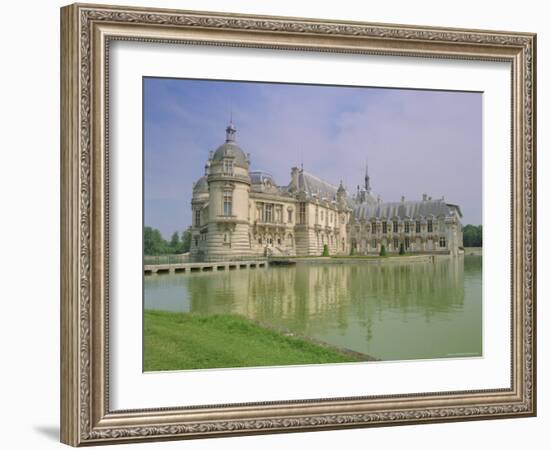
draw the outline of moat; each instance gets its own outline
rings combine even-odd
[[[460,256],[428,262],[385,264],[328,264],[306,263],[289,266],[183,274],[165,274],[144,277],[144,308],[150,309],[211,314],[238,314],[270,327],[312,338],[336,346],[367,354],[383,360],[395,360],[482,356],[482,256]]]

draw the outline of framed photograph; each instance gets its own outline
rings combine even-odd
[[[442,28],[74,4],[61,9],[61,228],[61,441],[69,445],[83,445],[532,416],[536,414],[536,239],[536,114],[536,36],[530,33]]]

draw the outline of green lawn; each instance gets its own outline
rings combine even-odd
[[[298,337],[288,336],[260,326],[238,315],[204,315],[192,313],[179,313],[150,310],[144,310],[144,371],[220,368],[330,363],[363,361],[368,358],[346,353]]]

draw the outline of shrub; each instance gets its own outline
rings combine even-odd
[[[385,245],[382,245],[381,248],[380,252],[380,256],[386,256],[386,252]]]
[[[327,244],[324,244],[323,249],[322,256],[329,256],[329,249]]]
[[[350,256],[354,256],[356,254],[356,250],[354,246],[352,246],[350,252]]]
[[[399,253],[400,255],[404,255],[405,253],[404,245],[405,244],[401,243],[399,249]]]

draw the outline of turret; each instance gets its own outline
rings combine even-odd
[[[343,185],[342,181],[341,180],[337,191],[337,201],[340,207],[344,207],[346,203],[346,199],[347,195],[346,190]]]
[[[231,119],[225,130],[226,136],[225,143],[218,147],[209,161],[207,178],[209,195],[208,218],[207,249],[208,256],[214,258],[219,257],[244,255],[250,252],[248,214],[249,197],[250,191],[249,158],[236,142],[236,128]]]

